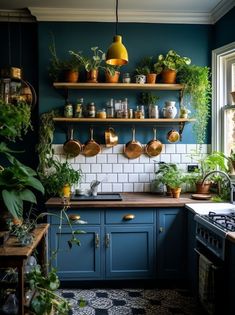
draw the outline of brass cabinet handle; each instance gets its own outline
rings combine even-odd
[[[132,220],[136,217],[135,216],[134,214],[128,214],[123,216],[123,220]]]
[[[110,244],[110,236],[108,232],[105,236],[105,244],[106,248],[109,248]]]
[[[79,215],[74,214],[70,214],[69,216],[68,214],[69,220],[74,221],[80,220],[81,216]]]
[[[100,242],[99,238],[99,234],[97,233],[95,233],[95,247],[98,248],[99,248],[99,244]]]
[[[159,229],[159,233],[162,233],[164,231],[163,227],[160,227]]]

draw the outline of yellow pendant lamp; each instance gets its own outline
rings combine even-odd
[[[113,39],[113,42],[108,49],[107,53],[106,54],[106,63],[110,65],[119,66],[124,65],[128,63],[128,53],[125,47],[122,42],[122,37],[121,35],[117,35],[118,33],[118,0],[116,0],[116,34]]]

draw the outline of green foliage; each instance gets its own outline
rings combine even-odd
[[[35,221],[25,220],[21,223],[23,224],[17,224],[15,225],[11,219],[8,223],[9,230],[11,235],[14,235],[17,239],[19,243],[23,246],[27,246],[33,243],[34,237],[33,233],[32,235],[32,230],[36,227],[36,223]]]
[[[0,154],[3,154],[7,159],[10,164],[8,167],[4,168],[2,167],[0,171],[0,198],[4,203],[7,209],[13,217],[18,218],[22,218],[23,214],[23,210],[24,200],[32,203],[36,203],[36,198],[34,194],[30,189],[34,189],[44,194],[44,189],[40,181],[36,177],[37,174],[34,170],[18,161],[17,159],[10,154],[8,149],[5,144],[1,143],[0,148]]]
[[[190,58],[186,57],[182,57],[173,50],[169,50],[167,54],[165,56],[162,54],[159,55],[158,58],[157,62],[154,64],[154,68],[156,73],[160,73],[164,70],[168,69],[177,71],[177,72],[185,65],[189,65],[191,62]]]
[[[41,177],[42,182],[45,188],[46,193],[51,196],[56,196],[61,195],[62,191],[62,189],[65,185],[69,185],[70,186],[74,184],[78,184],[81,180],[82,176],[81,170],[76,170],[72,168],[70,164],[66,161],[65,162],[61,162],[51,159],[47,165],[51,167],[50,168],[47,173],[48,174],[43,174]]]
[[[9,103],[5,103],[4,101],[0,99],[0,136],[4,137],[9,140],[14,141],[16,140],[16,138],[22,139],[22,136],[26,134],[28,130],[28,129],[32,129],[31,122],[31,106],[26,103],[21,101],[16,104]]]
[[[156,104],[157,100],[159,100],[159,97],[149,92],[144,92],[140,94],[140,96],[139,100],[140,104],[147,105],[145,106],[149,105],[153,105]]]
[[[177,168],[169,167],[168,166],[168,170],[165,173],[163,178],[162,176],[162,182],[167,185],[171,188],[177,188],[181,187],[183,183],[185,183],[187,178],[182,171]]]
[[[100,68],[102,68],[102,64],[105,59],[105,53],[97,47],[91,47],[91,52],[92,50],[93,54],[91,57],[82,56],[81,52],[74,53],[76,52],[70,50],[69,53],[77,58],[84,67],[87,72],[91,71],[92,70],[96,70]]]
[[[155,73],[155,71],[153,63],[153,58],[152,56],[148,56],[141,59],[137,66],[135,70],[137,74],[142,75],[146,75],[151,73]]]
[[[191,104],[191,106],[194,110],[194,116],[196,120],[193,126],[193,131],[194,131],[197,143],[200,144],[204,143],[206,136],[206,130],[210,113],[211,88],[210,77],[210,70],[208,67],[204,67],[193,65],[187,65],[182,67],[177,76],[179,83],[184,84],[184,104]]]
[[[56,111],[51,111],[49,112],[43,113],[40,117],[39,139],[38,145],[37,145],[36,149],[38,153],[39,160],[38,171],[40,176],[42,176],[45,172],[46,168],[48,168],[48,164],[51,159],[53,155],[52,145],[54,134],[55,127],[54,125],[53,118],[59,115]]]
[[[71,308],[69,304],[66,300],[55,293],[55,291],[59,288],[60,282],[55,269],[52,268],[48,274],[47,277],[43,276],[40,266],[36,265],[34,269],[27,275],[27,279],[29,282],[30,287],[33,291],[35,289],[37,293],[33,298],[31,302],[31,306],[34,312],[38,315],[49,315],[53,310],[57,314],[63,315],[68,313]]]
[[[106,64],[104,67],[105,71],[106,71],[108,72],[110,76],[114,76],[116,71],[119,71],[120,70],[120,66],[118,66]]]

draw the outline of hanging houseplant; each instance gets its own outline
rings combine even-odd
[[[206,132],[209,116],[210,118],[210,108],[211,92],[210,73],[210,69],[207,67],[198,66],[194,65],[186,65],[179,71],[177,76],[179,83],[184,84],[184,97],[183,101],[186,107],[189,103],[194,111],[193,115],[196,120],[193,126],[193,130],[195,134],[197,144],[204,144],[206,137]]]

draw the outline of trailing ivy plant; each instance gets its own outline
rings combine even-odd
[[[23,135],[27,133],[28,129],[32,129],[31,120],[31,106],[26,103],[21,101],[16,104],[11,103],[7,103],[0,99],[0,136],[12,141],[15,141],[17,138],[22,139]]]
[[[210,115],[211,88],[210,75],[210,69],[207,67],[198,66],[194,65],[186,65],[180,69],[177,76],[179,83],[184,84],[184,101],[185,107],[189,102],[194,110],[194,116],[196,121],[193,125],[193,130],[195,134],[197,144],[204,144],[206,137],[206,131],[208,122]]]

